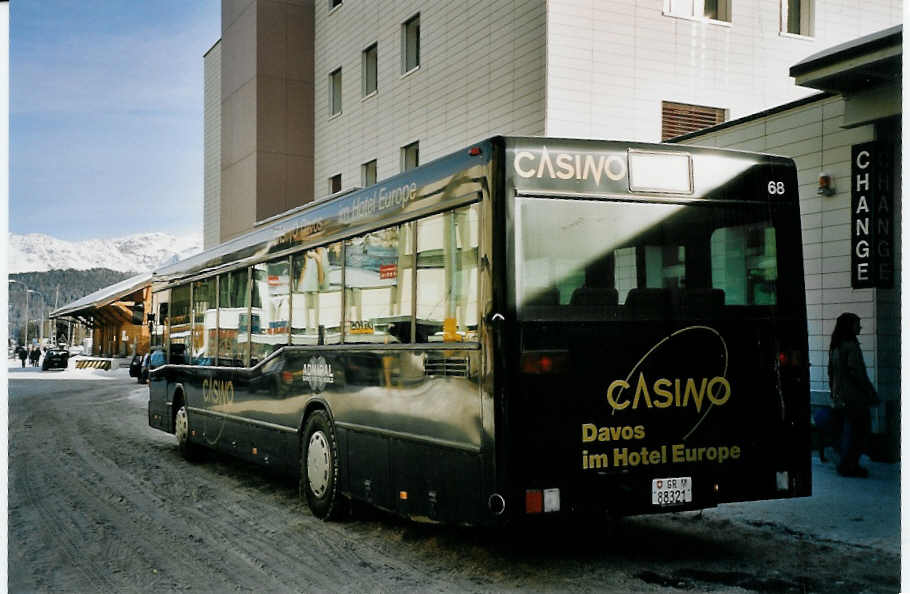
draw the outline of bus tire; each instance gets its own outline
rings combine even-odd
[[[184,459],[191,462],[199,460],[199,446],[190,441],[190,429],[189,418],[185,402],[180,401],[179,406],[175,414],[174,426],[179,450]]]
[[[301,443],[299,488],[301,497],[305,499],[314,516],[324,520],[336,520],[342,516],[344,508],[344,499],[339,490],[339,468],[340,464],[334,426],[326,412],[319,410],[310,415],[305,424]]]

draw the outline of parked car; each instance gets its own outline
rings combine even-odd
[[[66,369],[68,365],[68,361],[70,354],[66,349],[53,348],[48,350],[44,353],[44,357],[41,368],[44,371],[51,369]]]
[[[71,356],[79,355],[84,354],[85,348],[81,345],[72,345],[74,346],[70,346],[68,350]]]

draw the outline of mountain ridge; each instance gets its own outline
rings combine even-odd
[[[96,268],[103,268],[116,271],[137,273],[148,272],[160,267],[194,255],[202,250],[202,234],[190,234],[179,236],[161,232],[138,233],[117,238],[74,241],[63,240],[43,233],[18,234],[10,232],[8,236],[8,265],[10,274],[72,269],[77,270],[88,270]]]

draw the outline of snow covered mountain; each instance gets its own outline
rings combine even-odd
[[[80,241],[66,241],[42,234],[33,233],[24,235],[9,233],[8,244],[8,257],[9,273],[44,271],[55,269],[69,269],[86,270],[92,268],[106,268],[118,271],[147,272],[162,266],[190,256],[202,250],[202,238],[200,234],[177,237],[169,234],[153,232],[133,235],[114,239],[95,239]]]

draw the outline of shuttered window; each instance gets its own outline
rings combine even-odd
[[[726,120],[726,109],[677,103],[664,101],[662,105],[662,128],[661,139],[665,140],[722,123]]]

